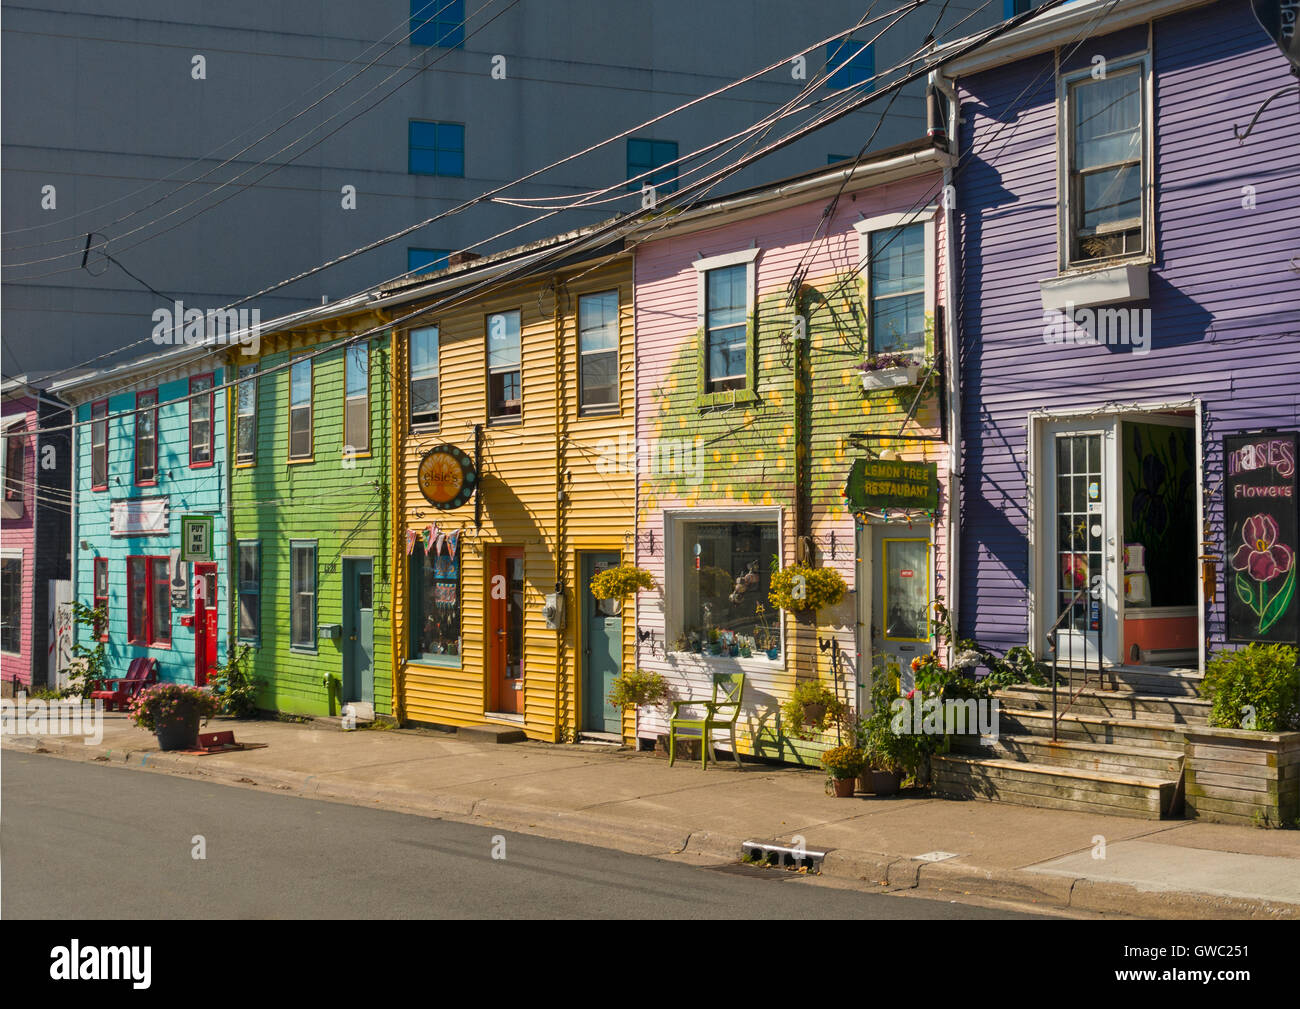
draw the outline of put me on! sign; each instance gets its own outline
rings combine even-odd
[[[196,516],[188,515],[181,518],[181,560],[187,562],[211,561],[213,557],[213,528],[214,520],[212,516]]]

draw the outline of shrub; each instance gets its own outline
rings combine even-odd
[[[637,708],[662,704],[670,695],[670,688],[665,678],[657,672],[634,669],[625,672],[615,679],[607,696],[610,704],[619,709]]]
[[[798,612],[807,610],[812,611],[838,604],[847,590],[847,585],[839,572],[831,568],[815,568],[801,564],[793,564],[772,573],[769,601],[780,609]]]
[[[130,704],[130,715],[135,724],[150,731],[156,731],[160,723],[166,724],[185,720],[197,714],[204,722],[219,711],[220,704],[218,697],[207,691],[187,684],[167,683],[145,687]]]
[[[1300,667],[1297,649],[1286,645],[1253,643],[1243,648],[1219,651],[1209,662],[1200,690],[1201,696],[1212,701],[1209,723],[1217,727],[1252,729],[1267,732],[1300,730]]]
[[[240,644],[228,657],[226,663],[218,666],[210,673],[210,684],[213,692],[219,699],[221,713],[239,718],[252,718],[257,712],[256,696],[262,680],[252,675],[250,668],[251,647],[247,644]]]

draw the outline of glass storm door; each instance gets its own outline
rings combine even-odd
[[[872,617],[872,665],[877,666],[897,661],[904,684],[912,685],[910,661],[931,651],[930,538],[908,535],[905,528],[892,529],[883,525],[873,525],[871,529],[873,542]]]
[[[1059,618],[1058,654],[1062,668],[1098,662],[1098,653],[1112,654],[1118,625],[1114,605],[1117,596],[1110,584],[1115,570],[1117,500],[1114,473],[1114,422],[1088,422],[1086,426],[1052,425],[1046,443],[1048,467],[1044,519],[1048,526],[1045,537],[1047,602],[1041,625],[1048,631]],[[1042,643],[1044,657],[1050,658],[1046,640]]]
[[[489,633],[491,692],[494,712],[520,714],[523,710],[524,554],[523,547],[494,547],[491,554],[489,594],[490,606]]]

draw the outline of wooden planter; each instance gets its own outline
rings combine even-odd
[[[1221,728],[1186,727],[1182,730],[1185,737],[1185,815],[1211,821],[1273,827],[1295,826],[1300,819],[1300,732],[1271,733]]]
[[[861,378],[863,391],[869,391],[913,386],[917,384],[921,370],[919,365],[915,366],[897,367],[863,372]]]

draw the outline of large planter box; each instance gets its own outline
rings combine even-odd
[[[920,365],[890,368],[863,372],[861,378],[863,390],[868,391],[913,386],[917,384],[921,370]]]
[[[1185,815],[1211,821],[1272,827],[1295,826],[1300,822],[1300,732],[1269,733],[1235,729],[1187,727],[1182,730],[1185,737]]]

